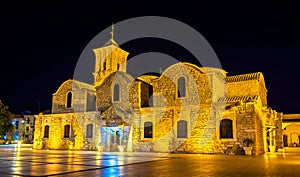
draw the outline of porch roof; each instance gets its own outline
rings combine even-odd
[[[258,95],[254,95],[250,96],[250,95],[248,96],[230,96],[222,97],[218,99],[218,102],[228,102],[226,103],[241,101],[245,102],[250,101],[257,101],[259,97]]]

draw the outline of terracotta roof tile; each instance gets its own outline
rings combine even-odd
[[[226,82],[238,82],[243,81],[254,80],[258,80],[262,77],[262,73],[261,72],[257,72],[255,73],[242,74],[240,75],[230,76],[226,77]]]

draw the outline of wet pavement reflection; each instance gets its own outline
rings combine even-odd
[[[286,148],[280,152],[272,153],[268,153],[259,156],[225,155],[189,154],[177,154],[145,153],[140,152],[130,153],[104,153],[93,151],[78,151],[38,150],[32,150],[31,145],[0,145],[0,176],[64,176],[88,177],[97,176],[300,176],[300,148]]]

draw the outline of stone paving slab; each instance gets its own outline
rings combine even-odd
[[[172,154],[148,153],[103,153],[92,151],[36,151],[25,147],[18,150],[14,147],[0,146],[0,177],[15,176],[48,176],[67,177],[74,176],[78,177],[107,176],[300,176],[300,148],[287,148],[276,153],[268,153],[258,156],[230,155],[185,154]]]

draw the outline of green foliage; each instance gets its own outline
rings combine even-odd
[[[247,138],[243,140],[243,143],[246,144],[246,147],[249,147],[254,144],[254,142],[251,138]]]
[[[0,99],[0,138],[0,140],[2,136],[1,135],[4,134],[12,132],[14,132],[15,127],[11,124],[12,119],[13,120],[14,116],[9,110],[8,111],[9,107],[4,105]]]

